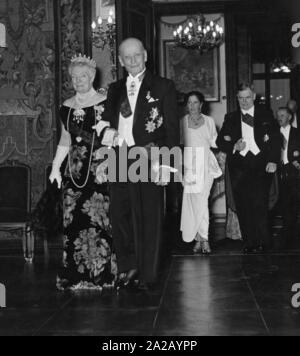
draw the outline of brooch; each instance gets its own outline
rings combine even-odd
[[[104,107],[105,106],[101,105],[96,106],[95,104],[94,108],[96,115],[96,120],[99,121],[102,119],[102,114],[104,111]]]
[[[75,109],[73,113],[73,121],[76,121],[77,123],[78,124],[84,120],[85,112],[83,109]]]

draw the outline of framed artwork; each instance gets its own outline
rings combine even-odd
[[[217,48],[202,54],[196,50],[186,49],[176,46],[174,40],[165,40],[163,43],[163,73],[165,77],[173,80],[180,96],[194,90],[200,91],[204,94],[206,101],[215,102],[220,101],[219,65],[219,49]]]

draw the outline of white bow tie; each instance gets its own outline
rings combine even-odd
[[[127,84],[130,83],[135,82],[135,84],[139,84],[143,79],[145,74],[145,71],[143,71],[143,72],[135,76],[135,77],[130,74],[127,77]]]
[[[280,130],[281,133],[287,133],[289,130],[289,126],[285,126],[287,127],[281,127]]]
[[[140,85],[144,77],[144,75],[145,71],[140,74],[134,77],[132,75],[128,75],[127,80],[128,95],[132,96],[133,95],[134,95],[136,91],[138,86]]]
[[[135,95],[137,88],[141,81],[138,76],[135,77],[129,76],[127,77],[127,81],[128,95],[131,96]]]

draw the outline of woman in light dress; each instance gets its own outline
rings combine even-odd
[[[185,242],[191,242],[195,239],[195,244],[193,249],[194,253],[211,254],[208,232],[209,228],[209,213],[208,200],[214,179],[222,175],[222,172],[212,151],[211,148],[216,148],[215,141],[217,134],[214,119],[203,114],[202,109],[204,101],[204,97],[202,93],[194,91],[187,94],[186,101],[187,114],[183,118],[181,123],[182,141],[184,145],[184,186],[181,219],[181,225],[182,237]]]

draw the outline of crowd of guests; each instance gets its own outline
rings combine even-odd
[[[117,157],[124,157],[122,153],[133,147],[139,147],[147,153],[154,147],[190,147],[189,154],[184,155],[182,184],[183,188],[180,231],[185,242],[194,242],[193,253],[208,254],[212,253],[209,241],[209,198],[214,179],[220,177],[222,173],[213,150],[218,149],[226,154],[226,184],[230,189],[230,194],[227,198],[232,214],[236,214],[243,243],[243,253],[267,252],[272,246],[268,217],[270,189],[274,182],[279,182],[283,224],[282,238],[286,241],[296,238],[298,182],[300,166],[300,136],[295,124],[296,102],[290,101],[286,107],[280,107],[276,113],[276,121],[271,112],[259,105],[255,105],[255,93],[251,84],[243,83],[239,86],[237,96],[239,109],[225,115],[223,126],[218,134],[213,118],[204,114],[202,110],[205,100],[202,93],[195,91],[187,94],[185,104],[186,114],[178,121],[176,90],[172,81],[153,74],[146,68],[147,52],[139,39],[129,38],[122,42],[119,48],[119,61],[128,73],[127,77],[110,85],[107,95],[95,91],[93,87],[97,64],[91,59],[81,55],[72,57],[69,68],[75,95],[64,102],[60,109],[61,135],[49,179],[63,191],[63,234],[64,242],[63,265],[57,276],[57,287],[63,290],[67,288],[101,288],[113,285],[117,290],[132,288],[147,290],[153,286],[157,280],[159,268],[164,214],[164,189],[178,172],[172,162],[168,165],[149,159],[149,181],[117,180],[109,183],[107,177],[108,161],[98,154],[100,148],[104,146],[115,151]],[[65,170],[61,173],[63,161],[67,161]],[[123,164],[117,160],[115,169]],[[132,157],[125,156],[128,162],[132,162]]]

